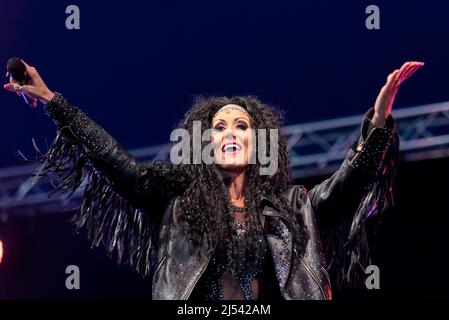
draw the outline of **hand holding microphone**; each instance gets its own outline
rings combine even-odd
[[[23,97],[27,104],[35,108],[37,107],[37,102],[38,100],[45,104],[49,102],[53,98],[54,94],[46,85],[35,68],[30,66],[25,62],[18,58],[12,58],[8,60],[7,67],[7,74],[10,82],[4,85],[4,89],[14,92]]]

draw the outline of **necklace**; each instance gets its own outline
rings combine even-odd
[[[242,213],[246,212],[246,207],[238,207],[233,204],[231,204],[232,213],[233,212]]]

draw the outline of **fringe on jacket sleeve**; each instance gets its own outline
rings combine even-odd
[[[368,182],[363,188],[362,197],[355,213],[346,217],[332,228],[324,232],[322,236],[328,268],[334,276],[337,288],[360,288],[364,286],[366,277],[365,271],[367,266],[371,264],[371,258],[366,230],[366,223],[371,217],[378,216],[389,207],[394,205],[393,190],[394,180],[397,170],[399,154],[399,136],[391,116],[387,122],[387,129],[374,127],[367,121],[372,110],[367,113],[362,130],[362,137],[352,145],[348,159],[351,166],[367,177]],[[368,138],[363,136],[368,132]]]
[[[45,153],[36,148],[41,166],[35,174],[36,181],[44,175],[54,179],[53,190],[49,192],[49,197],[58,194],[70,197],[76,192],[82,192],[81,204],[72,219],[76,231],[86,228],[93,247],[104,246],[108,255],[115,258],[119,264],[127,264],[142,276],[149,276],[153,270],[155,255],[155,246],[160,212],[154,212],[163,201],[187,183],[185,178],[174,166],[158,161],[146,163],[139,163],[121,147],[119,143],[102,128],[82,112],[68,103],[61,94],[57,93],[52,101],[45,106],[47,114],[52,117],[58,127],[58,133],[54,141]]]

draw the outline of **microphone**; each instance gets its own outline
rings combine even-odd
[[[12,57],[7,62],[7,76],[9,76],[16,81],[17,81],[20,86],[26,85],[29,81],[29,77],[26,71],[26,67],[20,58]],[[38,107],[37,106],[37,99],[29,97],[23,92],[21,92],[21,95],[27,104],[34,108]]]
[[[14,58],[10,58],[7,62],[7,69],[8,75],[12,77],[15,80],[21,85],[25,85],[28,81],[28,77],[25,64],[18,58],[16,57],[12,57]]]

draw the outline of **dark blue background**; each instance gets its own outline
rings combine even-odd
[[[189,108],[195,95],[255,94],[265,101],[283,108],[289,124],[364,113],[373,103],[388,74],[407,60],[423,60],[427,65],[403,85],[397,98],[395,108],[449,100],[449,3],[442,1],[269,1],[123,1],[16,1],[0,2],[0,63],[5,64],[9,56],[19,56],[36,66],[51,89],[59,91],[101,124],[127,148],[132,148],[167,142],[172,128]],[[7,223],[0,224],[0,234],[5,243],[5,260],[0,271],[0,298],[150,298],[150,280],[141,280],[126,267],[118,267],[104,255],[104,249],[92,250],[84,235],[72,236],[68,213],[29,217],[14,217]],[[449,281],[444,269],[445,265],[449,206],[447,202],[448,159],[419,163],[403,164],[399,167],[397,208],[386,214],[373,247],[373,254],[382,271],[380,292],[368,292],[374,296],[414,297],[447,296]],[[0,94],[0,166],[17,165],[16,149],[31,152],[31,136],[42,142],[55,136],[55,126],[40,108],[34,111],[13,94],[5,91]],[[82,291],[67,291],[64,286],[67,264],[78,264],[82,272]],[[70,4],[79,5],[81,12],[81,30],[67,30],[65,8]],[[379,5],[381,12],[381,30],[367,30],[365,8],[371,4]],[[308,188],[321,181],[324,176],[303,182]],[[361,297],[356,293],[348,296]]]
[[[449,5],[432,1],[376,1],[381,13],[381,30],[366,30],[365,25],[365,8],[374,2],[362,1],[152,1],[75,1],[81,12],[81,30],[65,29],[65,9],[72,1],[34,1],[16,0],[0,4],[0,62],[11,56],[19,56],[37,67],[50,88],[61,92],[114,135],[127,149],[169,141],[169,132],[191,105],[193,97],[199,94],[214,95],[255,94],[265,101],[283,108],[287,114],[287,124],[363,113],[374,101],[388,74],[407,60],[423,60],[427,65],[404,84],[395,107],[401,107],[448,100],[447,80],[449,76]],[[15,150],[32,151],[30,137],[36,137],[40,143],[54,137],[54,126],[41,110],[32,110],[11,93],[3,92],[0,96],[2,112],[0,131],[0,166],[17,164]]]

